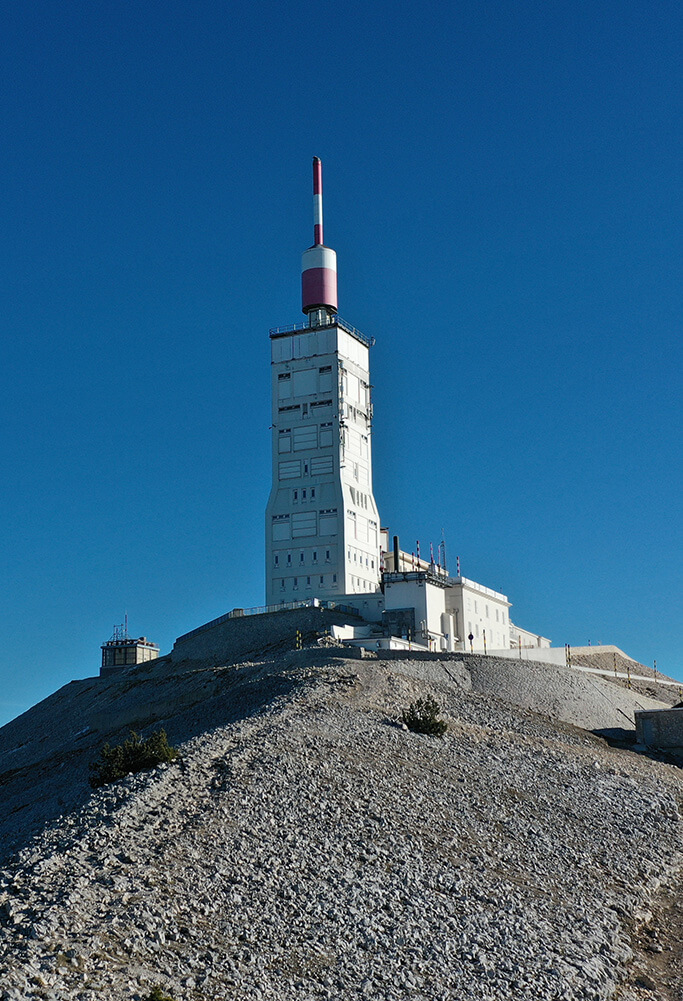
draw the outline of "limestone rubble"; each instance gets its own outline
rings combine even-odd
[[[0,788],[7,792],[0,831],[7,853],[0,876],[0,1000],[144,1000],[156,983],[179,1001],[365,999],[594,1001],[656,996],[619,986],[628,972],[633,929],[647,920],[651,896],[679,871],[683,785],[679,768],[610,746],[582,726],[632,711],[636,696],[608,683],[536,665],[468,660],[389,661],[346,659],[342,651],[314,649],[222,669],[198,664],[162,680],[163,665],[100,687],[113,711],[130,697],[132,681],[148,716],[146,732],[162,723],[183,759],[91,793],[86,769],[106,731],[87,722],[104,718],[95,688],[60,692],[62,739],[38,730],[50,713],[45,704],[0,732]],[[403,705],[426,693],[437,697],[450,728],[443,739],[409,733],[395,721]],[[35,726],[33,760],[30,739],[12,754],[19,732],[29,736]],[[164,707],[141,694],[148,684]],[[81,722],[85,749],[73,735]]]

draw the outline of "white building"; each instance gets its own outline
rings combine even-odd
[[[266,512],[266,604],[273,607],[311,599],[330,600],[350,606],[369,626],[348,626],[349,636],[382,645],[390,637],[431,650],[509,650],[512,645],[549,645],[549,641],[513,627],[509,618],[510,603],[505,595],[465,578],[451,576],[430,551],[430,562],[399,550],[397,537],[390,551],[388,529],[381,530],[372,485],[372,407],[369,362],[370,339],[337,316],[336,253],[323,242],[321,162],[314,157],[314,244],[302,254],[302,307],[308,322],[271,330],[272,418],[272,484]]]
[[[380,561],[379,521],[372,488],[372,408],[369,369],[370,339],[337,316],[336,253],[322,244],[322,189],[320,160],[314,158],[314,246],[304,253],[302,269],[303,310],[309,322],[271,330],[272,416],[272,485],[266,513],[266,603],[273,605],[309,597],[332,598],[376,591],[379,587]]]
[[[446,608],[453,615],[455,633],[459,641],[456,648],[476,652],[487,650],[509,648],[511,641],[509,613],[510,603],[505,595],[464,577],[457,577],[452,579],[446,593]]]

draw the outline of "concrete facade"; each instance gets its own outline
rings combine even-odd
[[[517,649],[546,649],[551,647],[551,641],[547,638],[542,636],[521,628],[510,622],[510,644],[512,648]]]
[[[479,652],[496,648],[507,648],[510,644],[509,602],[506,595],[493,590],[464,577],[451,579],[446,595],[446,609],[453,615],[455,634],[458,638],[457,649]],[[469,634],[473,637],[470,645]]]
[[[447,614],[445,597],[448,587],[445,579],[424,571],[408,571],[396,573],[384,573],[385,622],[389,624],[393,621],[398,624],[402,620],[395,613],[404,612],[402,621],[407,625],[411,619],[410,638],[431,650],[453,649],[454,629],[451,616]],[[395,632],[389,629],[392,635],[406,636],[405,628]]]
[[[369,339],[336,317],[318,318],[318,325],[271,331],[272,363],[272,485],[266,513],[266,600],[269,605],[315,596],[325,599],[351,594],[370,594],[378,590],[380,574],[379,520],[372,485],[372,408],[369,369]]]

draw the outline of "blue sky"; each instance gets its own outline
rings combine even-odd
[[[311,240],[311,156],[324,162],[326,241],[338,251],[341,316],[378,340],[373,352],[375,492],[382,520],[409,550],[444,536],[451,564],[459,554],[464,574],[510,595],[513,620],[562,643],[616,643],[632,656],[683,679],[681,584],[681,11],[673,1],[542,4],[505,0],[447,5],[326,3],[36,3],[6,11],[0,37],[3,150],[0,160],[2,308],[0,423],[1,596],[5,627],[0,664],[0,723],[72,679],[98,673],[99,647],[127,611],[131,630],[169,649],[177,635],[234,607],[263,602],[263,515],[269,487],[269,327],[300,320],[299,259]]]

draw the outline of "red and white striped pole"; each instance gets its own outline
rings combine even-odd
[[[314,245],[324,245],[323,232],[323,216],[322,193],[322,163],[319,157],[313,157],[313,204],[314,226]]]
[[[317,312],[323,309],[327,315],[336,314],[338,306],[337,293],[337,263],[335,251],[323,245],[322,169],[321,158],[313,157],[313,205],[314,227],[314,245],[306,250],[302,256],[302,311],[307,314],[314,314],[312,319],[324,319],[324,315]]]

